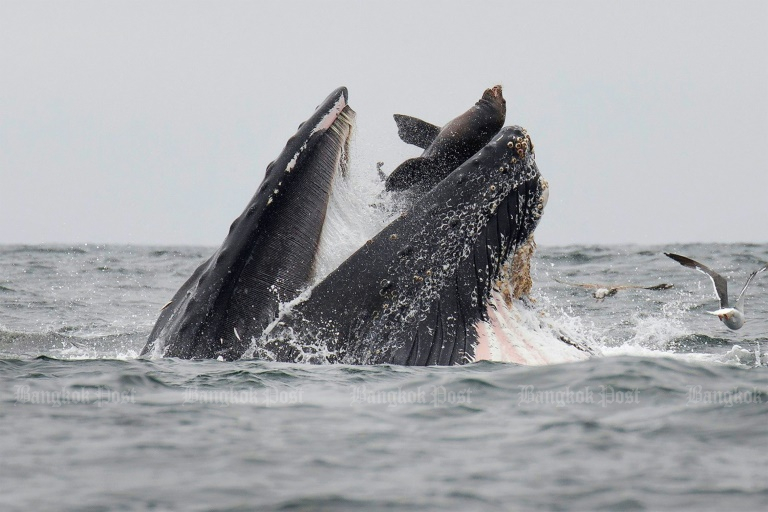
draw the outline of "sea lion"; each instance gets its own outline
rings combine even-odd
[[[405,142],[425,149],[420,157],[408,159],[397,167],[386,180],[385,187],[387,191],[403,191],[408,190],[419,193],[427,192],[488,143],[504,124],[506,112],[506,105],[500,84],[486,90],[479,101],[467,111],[449,122],[441,128],[419,119],[401,114],[394,115],[400,138]]]

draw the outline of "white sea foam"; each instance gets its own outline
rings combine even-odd
[[[394,218],[393,210],[383,207],[389,200],[383,190],[383,182],[379,179],[376,169],[376,161],[371,159],[369,154],[364,161],[357,145],[353,144],[349,171],[346,176],[340,176],[335,179],[322,232],[315,269],[314,283],[319,282],[366,242],[374,236]]]
[[[632,326],[633,336],[625,344],[646,348],[658,350],[666,350],[675,339],[692,334],[689,330],[679,319],[667,316],[647,316],[637,312],[632,319]]]
[[[97,347],[83,346],[68,344],[68,346],[59,350],[54,351],[51,355],[55,356],[57,359],[72,360],[89,360],[93,359],[120,360],[124,361],[137,359],[139,356],[139,351],[129,348],[116,346],[111,349],[106,351]]]
[[[550,325],[547,329],[554,335],[560,332],[567,332],[571,336],[584,342],[603,357],[668,357],[690,362],[701,362],[745,366],[768,365],[768,354],[760,352],[759,343],[743,343],[725,347],[721,350],[705,351],[697,333],[702,331],[692,327],[692,315],[696,315],[697,302],[688,295],[681,292],[670,300],[657,307],[642,302],[637,307],[634,301],[619,298],[603,301],[597,309],[601,314],[595,317],[602,322],[612,317],[614,321],[598,326],[587,313],[575,314],[566,307],[562,297],[552,298],[539,290],[536,294],[538,307],[545,311]],[[632,310],[626,311],[627,302],[634,306]],[[593,299],[584,297],[588,305]],[[536,293],[536,279],[534,279],[534,290]]]

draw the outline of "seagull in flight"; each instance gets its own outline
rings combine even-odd
[[[593,290],[592,294],[595,299],[602,300],[606,297],[614,296],[619,290],[630,289],[663,290],[673,288],[672,284],[663,283],[658,285],[652,286],[630,285],[631,284],[621,285],[609,285],[582,283],[575,283],[563,281],[556,278],[552,278],[557,282],[566,285],[580,287]]]
[[[692,268],[701,272],[709,276],[712,281],[720,301],[720,309],[709,313],[716,316],[729,328],[733,330],[737,330],[741,328],[745,321],[745,317],[743,309],[744,293],[751,282],[756,275],[768,269],[768,264],[765,265],[751,273],[740,293],[737,299],[734,307],[730,307],[727,290],[727,283],[726,279],[716,272],[706,266],[687,257],[671,253],[665,253],[665,255],[686,267]]]

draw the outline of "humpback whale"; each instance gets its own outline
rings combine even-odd
[[[289,362],[424,365],[455,365],[488,358],[527,364],[539,364],[586,358],[589,350],[561,336],[537,342],[525,336],[516,320],[519,316],[505,288],[519,271],[513,257],[521,245],[530,243],[548,196],[547,184],[540,176],[529,134],[519,126],[503,127],[491,140],[435,186],[418,197],[409,208],[311,288],[313,269],[333,178],[344,169],[354,113],[347,104],[347,90],[341,87],[329,96],[287,144],[280,156],[268,168],[264,181],[241,216],[235,220],[221,248],[195,271],[161,313],[141,355],[232,360],[243,357]]]
[[[398,127],[398,134],[403,141],[424,149],[421,156],[407,160],[398,166],[386,179],[385,188],[389,191],[403,191],[408,190],[419,193],[428,191],[474,154],[485,146],[504,124],[506,112],[506,103],[502,94],[502,87],[498,85],[485,90],[480,100],[466,112],[452,120],[441,128],[419,119],[395,113],[394,118]]]
[[[333,180],[345,168],[355,113],[347,104],[348,91],[343,86],[330,94],[288,142],[276,160],[269,164],[263,182],[241,215],[233,223],[222,245],[211,258],[198,267],[161,313],[142,352],[182,358],[239,358],[249,346],[251,338],[258,337],[276,316],[281,303],[292,299],[310,283]]]

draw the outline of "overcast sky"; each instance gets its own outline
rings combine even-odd
[[[261,182],[267,164],[276,157],[299,125],[336,86],[347,85],[358,123],[356,172],[372,172],[378,159],[390,168],[421,151],[398,141],[392,113],[407,113],[441,125],[470,107],[488,86],[503,83],[508,123],[526,126],[534,141],[539,168],[551,187],[550,201],[537,233],[543,245],[702,242],[768,242],[768,59],[768,1],[727,1],[401,2],[397,1],[153,2],[10,2],[0,0],[0,243],[66,242],[218,245]]]

